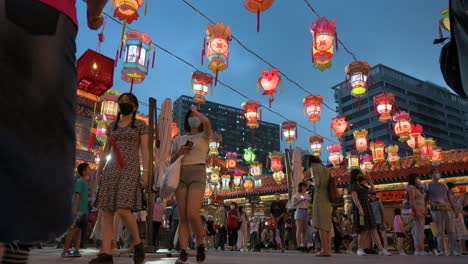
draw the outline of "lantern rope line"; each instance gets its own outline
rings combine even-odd
[[[202,71],[199,69],[191,63],[167,49],[159,45],[153,41],[152,40],[151,44],[182,62],[197,71]],[[242,97],[248,100],[254,100],[249,97],[238,90],[225,83],[218,79],[218,83],[236,93]],[[286,120],[286,121],[290,121],[290,119],[278,112],[269,108],[268,106],[264,106],[263,104],[260,104],[263,108],[276,115]],[[299,124],[297,124],[297,126],[315,135],[319,135],[319,134],[311,130],[306,127]],[[122,23],[110,15],[105,12],[104,11],[104,15],[108,17],[112,20],[119,24],[123,24]],[[329,138],[325,137],[323,138],[333,143],[338,143],[338,142]],[[132,30],[132,28],[128,26],[127,27],[128,30]],[[143,103],[141,104],[147,105],[147,103]],[[181,0],[184,1],[186,0]]]
[[[338,41],[347,53],[352,56],[355,61],[358,61],[357,58],[353,52],[351,52],[341,40],[342,39],[338,39]],[[313,8],[309,1],[310,0],[304,0],[304,1],[311,11],[319,18],[321,17],[319,13]]]
[[[273,69],[278,68],[268,61],[262,57],[257,53],[245,45],[237,38],[233,35],[231,35],[231,38],[237,42],[241,47],[250,53],[269,66]],[[297,82],[292,79],[287,75],[281,71],[278,73],[281,75],[287,80],[309,95],[313,95],[313,94],[302,86]],[[206,15],[199,10],[194,6],[185,0],[180,0],[182,1],[196,12],[199,14],[212,24],[216,23]],[[333,112],[337,114],[336,109],[335,109],[331,107],[327,104],[325,102],[321,103],[327,108]],[[342,44],[345,49],[346,50],[347,50],[345,46]],[[349,52],[348,50],[348,53],[353,54]]]

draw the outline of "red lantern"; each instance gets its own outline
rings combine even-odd
[[[330,20],[330,21],[323,17],[320,17],[316,23],[312,23],[310,29],[313,36],[312,55],[312,61],[317,69],[322,71],[330,67],[331,67],[331,58],[333,57],[334,49],[334,42],[337,42],[336,25],[336,20]]]
[[[213,77],[210,74],[201,72],[202,71],[195,71],[192,75],[191,88],[194,93],[195,93],[194,100],[200,104],[205,104],[206,102],[206,98],[205,98],[209,90],[211,96],[212,94]]]
[[[359,155],[357,151],[351,151],[347,153],[348,166],[348,170],[350,171],[356,169],[360,169],[359,160]]]
[[[109,89],[113,86],[114,68],[115,61],[114,60],[92,50],[88,49],[77,61],[77,73],[78,89],[97,96],[101,96]]]
[[[143,82],[147,76],[148,70],[149,59],[147,59],[149,52],[150,52],[151,38],[148,34],[139,32],[135,30],[131,30],[126,33],[126,39],[125,43],[126,47],[126,54],[124,60],[122,72],[121,79],[131,84],[130,92],[132,92],[134,84],[139,84]]]
[[[282,123],[282,128],[283,132],[281,135],[283,138],[283,134],[286,140],[286,144],[290,144],[290,145],[294,144],[297,138],[297,123],[294,121],[287,121]]]
[[[372,152],[373,160],[375,163],[385,161],[385,143],[382,141],[378,140],[375,142],[371,142],[370,145],[370,149]]]
[[[410,117],[408,112],[404,111],[400,111],[394,115],[393,119],[395,122],[394,127],[394,131],[396,135],[400,137],[399,141],[403,142],[407,141],[412,130],[412,125]]]
[[[235,152],[229,152],[227,153],[226,154],[226,168],[229,170],[234,170],[236,169],[237,161],[238,154]]]
[[[379,121],[383,122],[387,122],[387,121],[392,119],[392,113],[394,114],[396,111],[396,107],[395,96],[391,93],[381,93],[383,94],[376,95],[374,98],[374,112],[380,114],[380,116]]]
[[[360,152],[364,152],[367,150],[368,146],[368,141],[367,137],[368,135],[368,131],[365,129],[361,129],[363,130],[356,130],[353,132],[356,150],[357,150]]]
[[[305,112],[306,112],[309,117],[309,122],[314,122],[314,126],[316,121],[320,121],[320,115],[322,111],[323,98],[319,95],[309,95],[303,99],[303,103]]]
[[[262,105],[258,102],[253,101],[249,101],[248,102],[244,102],[241,106],[245,113],[245,117],[247,121],[247,124],[246,124],[249,128],[254,129],[259,127],[259,120],[261,119],[261,115],[259,113],[259,109]]]
[[[342,149],[341,144],[337,143],[333,144],[332,144],[327,147],[328,152],[330,153],[329,160],[333,165],[335,167],[339,167],[339,166],[343,161],[343,154],[341,153]]]
[[[218,72],[226,70],[228,66],[229,54],[229,42],[231,39],[231,28],[219,22],[214,25],[207,25],[206,38],[204,39],[204,43],[202,53],[202,65],[203,63],[203,58],[206,54],[210,62],[208,68],[215,73],[215,85],[217,84]],[[206,44],[206,40],[208,40],[208,44]],[[209,50],[206,52],[206,48]]]
[[[409,138],[407,141],[408,146],[412,149],[415,154],[419,153],[419,152],[421,148],[425,143],[425,138],[421,135],[423,132],[423,127],[419,124],[415,124],[417,125],[412,125],[411,133],[409,134]]]
[[[421,148],[421,158],[424,160],[431,160],[433,155],[434,145],[435,147],[435,141],[431,138],[427,138],[425,141],[424,145]]]
[[[112,4],[116,6],[116,8],[114,12],[114,17],[118,18],[120,20],[124,21],[124,27],[126,23],[131,24],[135,19],[136,21],[139,17],[138,10],[141,6],[142,4],[142,0],[112,0]]]
[[[280,86],[280,90],[282,93],[282,80],[280,76],[279,75],[279,69],[274,69],[270,72],[266,70],[262,71],[262,77],[258,79],[257,86],[257,92],[258,94],[259,90],[260,87],[264,90],[263,95],[270,95],[269,101],[269,105],[271,108],[271,104],[274,100],[274,95],[276,92],[278,85]]]
[[[440,165],[440,163],[442,159],[442,149],[439,147],[434,147],[433,149],[432,160],[431,159],[433,167],[434,166],[436,166]]]
[[[283,154],[275,151],[271,153],[270,152],[269,157],[271,161],[271,169],[273,172],[280,171],[284,168],[283,167],[282,162]]]
[[[322,149],[323,145],[323,137],[318,135],[317,135],[309,138],[309,148],[314,156],[320,156],[321,154]]]
[[[371,68],[370,64],[364,61],[355,61],[345,67],[346,77],[345,81],[347,86],[350,82],[352,88],[351,91],[351,95],[355,97],[359,98],[365,95],[367,91],[368,79],[371,78]]]
[[[245,0],[244,3],[245,8],[249,11],[257,14],[257,32],[261,31],[260,30],[260,13],[270,8],[275,0]]]
[[[342,116],[344,117],[338,117],[332,118],[332,122],[331,127],[335,132],[336,135],[335,136],[339,138],[343,136],[345,132],[348,127],[348,124],[346,120],[346,117]]]
[[[180,129],[178,127],[176,122],[173,122],[172,125],[171,133],[171,137],[172,141],[180,132]]]

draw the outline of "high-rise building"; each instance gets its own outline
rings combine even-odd
[[[223,138],[219,148],[220,156],[225,156],[226,152],[237,152],[239,155],[239,159],[241,159],[245,149],[252,145],[255,150],[258,162],[265,164],[268,156],[269,152],[280,150],[280,128],[278,124],[260,121],[259,128],[252,130],[246,126],[244,118],[241,109],[207,101],[206,104],[201,104],[199,111],[208,116],[212,123],[213,131],[221,134]],[[191,105],[198,105],[191,97],[183,95],[173,102],[173,117],[179,128],[183,131],[183,125],[184,119]]]
[[[430,137],[436,140],[436,144],[444,149],[466,148],[468,144],[468,100],[462,98],[444,88],[432,83],[415,78],[384,65],[379,64],[372,68],[372,76],[374,83],[369,89],[366,95],[359,100],[351,95],[344,82],[333,87],[338,114],[346,117],[350,126],[350,131],[357,129],[367,129],[369,133],[369,139],[373,140],[378,139],[382,140],[387,144],[398,144],[400,148],[400,155],[404,154],[409,148],[406,144],[399,142],[393,131],[392,122],[384,123],[380,122],[374,111],[374,97],[384,91],[395,95],[396,102],[398,110],[403,110],[409,112],[412,122],[420,124],[424,127],[423,134],[426,138]],[[351,132],[347,132],[343,139],[343,150],[346,152],[354,149],[354,139]]]

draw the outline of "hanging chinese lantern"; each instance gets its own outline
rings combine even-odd
[[[222,190],[227,191],[231,190],[230,189],[230,185],[231,177],[230,175],[223,175],[221,176],[222,182]]]
[[[218,133],[214,132],[212,134],[211,140],[209,144],[209,154],[212,156],[217,156],[219,155],[219,151],[220,143],[222,140],[222,135]]]
[[[381,93],[383,94],[376,95],[374,98],[374,111],[380,115],[379,120],[379,121],[383,122],[387,122],[387,121],[392,119],[392,113],[394,114],[396,111],[396,103],[394,94],[390,93]]]
[[[425,139],[422,135],[423,131],[423,127],[419,124],[415,124],[417,125],[412,125],[411,133],[409,134],[409,138],[407,141],[408,146],[412,149],[414,154],[419,154],[421,148],[425,143]]]
[[[143,1],[141,0],[112,0],[111,5],[116,7],[115,11],[113,16],[124,22],[122,31],[125,32],[126,23],[127,24],[131,24],[133,21],[138,19],[139,17],[138,9],[142,6]]]
[[[400,161],[400,157],[398,154],[399,149],[398,145],[391,145],[386,148],[387,156],[387,160],[392,166],[396,166],[399,162]]]
[[[215,73],[215,85],[217,84],[218,72],[226,70],[228,66],[229,56],[229,41],[231,41],[231,28],[219,22],[214,25],[208,25],[202,51],[202,65],[203,63],[203,58],[206,53],[209,62],[208,68]],[[208,40],[208,44],[206,44],[206,40]],[[206,52],[206,48],[208,51]]]
[[[96,139],[101,143],[105,143],[107,138],[107,132],[108,126],[106,122],[102,120],[98,121],[97,122],[96,135]]]
[[[261,118],[261,114],[259,114],[259,109],[262,105],[258,102],[254,101],[250,101],[246,102],[243,102],[241,106],[243,110],[245,113],[245,117],[247,122],[246,124],[249,128],[254,129],[258,128],[259,126],[259,121]]]
[[[237,164],[237,160],[238,154],[235,152],[229,152],[227,153],[226,154],[226,168],[229,170],[235,170]]]
[[[285,177],[285,175],[282,171],[278,171],[273,173],[273,177],[275,180],[277,184],[282,184],[283,181]]]
[[[312,155],[316,156],[320,156],[323,146],[323,137],[318,135],[317,135],[309,138],[309,148],[312,153]]]
[[[294,144],[297,138],[297,123],[294,121],[287,121],[282,123],[282,127],[283,133],[281,134],[281,138],[285,137],[286,143],[287,144],[291,145]]]
[[[433,166],[437,166],[441,164],[440,163],[442,159],[442,149],[439,147],[434,147],[433,150],[432,157],[431,161]]]
[[[263,165],[261,163],[255,162],[252,165],[251,163],[250,173],[253,177],[254,176],[258,177],[262,175],[263,167]]]
[[[282,162],[283,154],[275,151],[270,153],[269,152],[269,157],[271,161],[271,170],[274,172],[278,171],[282,171],[283,167]]]
[[[244,0],[244,7],[249,11],[257,14],[257,32],[261,31],[260,30],[260,13],[270,8],[275,0]]]
[[[244,179],[244,183],[243,185],[245,190],[248,191],[252,191],[254,186],[254,177],[252,176],[245,176]]]
[[[361,129],[363,130],[356,130],[353,132],[356,150],[360,152],[364,152],[367,150],[368,146],[368,140],[367,135],[368,137],[368,131],[365,129]]]
[[[211,174],[210,176],[212,185],[213,184],[217,184],[215,185],[219,184],[220,180],[220,174],[221,168],[217,166],[216,166],[211,169]]]
[[[347,167],[349,171],[356,169],[360,169],[359,160],[359,155],[357,151],[351,151],[347,153],[348,167]]]
[[[320,17],[317,22],[311,24],[310,30],[313,36],[312,53],[312,61],[317,69],[323,71],[331,66],[331,60],[333,56],[334,50],[334,42],[338,42],[336,30],[336,20],[328,20],[324,17]],[[338,44],[337,47],[338,50]]]
[[[243,157],[247,164],[249,164],[256,160],[255,148],[254,150],[252,147],[248,147],[247,149],[244,149],[244,153]]]
[[[124,60],[122,72],[121,79],[127,82],[131,83],[130,93],[133,91],[133,85],[142,83],[145,79],[148,73],[149,59],[147,59],[150,50],[150,46],[152,41],[150,36],[146,33],[142,33],[135,30],[131,30],[126,33],[126,39],[125,43],[126,47],[126,54]],[[153,58],[154,61],[154,55]]]
[[[345,67],[346,78],[345,81],[348,90],[348,81],[351,85],[351,95],[359,99],[358,104],[359,104],[358,108],[360,109],[360,98],[366,94],[368,85],[368,81],[371,77],[371,68],[370,64],[364,61],[354,61]]]
[[[421,148],[421,158],[424,160],[431,160],[433,155],[433,150],[435,145],[435,141],[431,138],[426,138],[425,141],[424,145]]]
[[[303,99],[303,103],[305,112],[306,112],[309,117],[309,122],[313,122],[315,128],[315,123],[320,120],[320,115],[322,111],[323,98],[319,95],[309,95]]]
[[[329,158],[330,163],[332,163],[334,167],[339,167],[339,166],[343,161],[344,157],[341,151],[342,151],[342,147],[341,144],[337,143],[333,144],[332,144],[327,147],[328,152],[330,153]]]
[[[395,122],[394,127],[394,131],[397,136],[399,136],[399,140],[402,142],[408,141],[409,137],[409,136],[412,131],[412,125],[410,117],[408,112],[404,111],[400,111],[394,115],[393,119]]]
[[[374,163],[385,161],[385,143],[382,141],[378,140],[375,142],[371,142],[370,145],[370,149],[372,152],[373,159]]]
[[[101,110],[100,114],[101,114],[103,120],[108,121],[115,121],[119,110],[118,105],[118,98],[120,94],[120,93],[114,90],[108,90],[106,93],[101,96],[100,95],[99,101],[101,104]]]
[[[206,96],[209,91],[210,91],[210,95],[212,95],[212,91],[213,79],[212,75],[199,71],[195,71],[192,75],[191,88],[194,93],[195,93],[194,100],[196,102],[200,104],[205,104],[206,102]]]
[[[178,127],[176,122],[173,122],[172,125],[171,133],[171,137],[172,141],[180,132],[180,129]]]
[[[236,189],[240,188],[242,181],[242,177],[244,176],[240,173],[236,171],[234,174],[233,181],[234,185]]]
[[[343,117],[338,117],[332,118],[332,122],[331,127],[335,132],[335,136],[339,138],[343,136],[345,132],[348,127],[348,122],[346,121],[346,117],[342,116]]]
[[[115,61],[114,60],[92,50],[88,49],[77,61],[77,75],[78,89],[97,96],[101,96],[109,89],[113,86],[114,68]]]
[[[254,177],[254,186],[257,190],[257,188],[261,188],[262,186],[262,178],[260,177]]]
[[[270,97],[268,101],[269,101],[269,106],[271,109],[271,104],[274,100],[274,96],[276,92],[278,86],[280,86],[280,90],[282,93],[282,80],[280,76],[279,75],[279,69],[274,69],[271,71],[265,71],[267,70],[262,71],[262,77],[259,78],[257,84],[257,93],[259,93],[260,86],[264,90],[263,95],[269,95]]]
[[[370,173],[372,171],[373,167],[373,162],[372,164],[373,159],[371,155],[367,154],[364,154],[362,157],[361,171],[368,173]]]

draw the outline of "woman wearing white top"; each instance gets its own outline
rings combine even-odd
[[[175,194],[179,209],[179,239],[181,251],[179,258],[175,263],[188,263],[188,256],[187,252],[190,230],[189,225],[196,237],[197,249],[196,260],[200,263],[204,261],[206,257],[205,252],[205,247],[203,243],[203,227],[200,216],[200,210],[202,205],[206,182],[206,159],[209,148],[209,140],[211,137],[211,124],[208,118],[199,112],[195,106],[191,106],[190,110],[185,117],[184,128],[186,135],[175,138],[171,148],[171,163],[175,161],[179,156],[184,155],[181,161],[181,168],[179,184]]]
[[[296,237],[298,248],[298,250],[306,250],[305,241],[307,228],[308,216],[308,206],[309,208],[311,197],[306,193],[307,187],[303,181],[298,184],[298,192],[294,196],[294,200],[293,205],[296,209],[295,216],[294,214],[297,229],[296,233]]]

